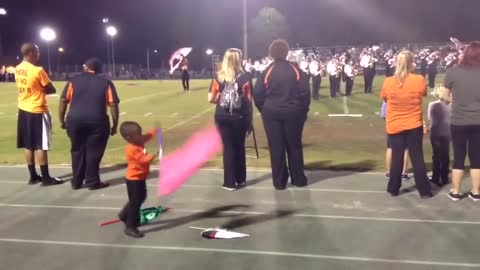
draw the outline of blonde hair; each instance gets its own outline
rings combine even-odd
[[[415,58],[414,55],[411,51],[406,50],[401,52],[400,52],[397,57],[396,70],[394,76],[401,87],[403,87],[403,85],[405,81],[409,74],[413,72],[415,68],[414,65]]]
[[[433,95],[442,101],[448,100],[450,96],[450,90],[443,85],[436,85],[433,91]]]
[[[224,55],[220,70],[219,70],[217,74],[219,82],[228,82],[233,83],[236,79],[239,74],[244,73],[243,64],[242,54],[241,50],[231,48],[226,51]]]

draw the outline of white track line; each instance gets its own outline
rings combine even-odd
[[[480,263],[465,263],[445,262],[433,261],[389,259],[381,258],[363,257],[343,256],[339,256],[316,254],[270,251],[234,249],[206,248],[199,247],[171,246],[143,245],[134,245],[104,243],[84,242],[62,241],[56,241],[10,238],[0,238],[0,242],[9,243],[34,244],[41,245],[64,246],[90,247],[99,248],[135,249],[146,250],[185,252],[216,253],[225,254],[262,256],[277,257],[285,257],[322,260],[349,261],[360,262],[383,263],[410,265],[419,265],[451,267],[461,267],[476,268],[480,267]]]
[[[119,115],[121,116],[127,114],[126,112],[121,112]]]
[[[153,114],[152,112],[149,112],[143,115],[146,117],[149,116]]]
[[[413,219],[391,218],[373,217],[355,216],[333,215],[307,214],[293,214],[292,217],[303,218],[328,219],[347,220],[373,221],[394,222],[414,223],[435,224],[444,224],[467,225],[480,225],[480,221],[467,221],[451,220],[429,219]],[[21,208],[57,209],[84,210],[94,210],[117,211],[121,208],[111,207],[80,206],[49,205],[42,205],[34,204],[36,205],[24,204],[4,204],[0,203],[0,207]],[[224,211],[225,214],[244,215],[250,215],[254,216],[265,215],[271,215],[267,212],[247,211]],[[205,211],[200,209],[181,209],[175,208],[173,212],[190,214],[201,213]]]

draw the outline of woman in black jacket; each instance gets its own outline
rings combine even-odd
[[[251,97],[252,83],[250,74],[243,69],[242,62],[242,54],[240,50],[236,49],[228,49],[225,54],[223,59],[222,66],[216,77],[212,81],[208,96],[208,102],[216,104],[215,121],[221,135],[224,147],[223,152],[224,178],[223,188],[227,190],[232,191],[245,186],[246,182],[246,163],[245,142],[247,132],[252,123],[252,114]]]
[[[310,101],[310,87],[307,81],[297,65],[286,61],[289,49],[288,43],[283,40],[276,40],[270,45],[269,52],[274,61],[269,67],[267,67],[256,83],[253,93],[255,104],[261,113],[269,145],[273,180],[274,187],[278,190],[284,190],[286,187],[290,175],[293,186],[302,187],[307,185],[307,179],[304,172],[304,166],[302,140],[303,129],[309,109]]]

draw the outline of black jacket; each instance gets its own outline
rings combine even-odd
[[[310,93],[310,86],[308,80],[304,77],[308,76],[299,70],[301,69],[295,64],[285,61],[276,61],[269,66],[265,70],[257,80],[253,92],[254,103],[260,112],[266,111],[274,113],[308,113],[311,100]]]

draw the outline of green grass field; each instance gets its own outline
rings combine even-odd
[[[312,102],[310,113],[304,132],[305,165],[309,169],[384,170],[384,153],[386,143],[384,121],[377,115],[381,105],[378,93],[384,78],[376,76],[374,93],[369,95],[363,94],[363,78],[357,78],[353,95],[347,100],[349,114],[363,114],[362,118],[328,117],[328,114],[344,114],[344,102],[342,97],[333,100],[329,98],[328,80],[324,78],[322,83],[321,100],[317,102]],[[213,106],[207,102],[208,80],[195,80],[191,81],[192,93],[184,94],[179,81],[115,81],[121,100],[120,108],[121,114],[121,121],[130,120],[138,121],[145,128],[152,127],[156,122],[160,122],[165,131],[164,138],[167,153],[183,143],[194,131],[213,123]],[[0,164],[24,164],[22,151],[16,149],[16,116],[17,112],[16,101],[16,88],[13,83],[0,84]],[[50,154],[50,164],[70,164],[69,141],[64,130],[59,128],[57,118],[58,96],[52,96],[47,99],[54,121],[53,150]],[[269,167],[268,149],[260,116],[255,113],[254,122],[261,159],[248,159],[248,167]],[[105,164],[124,163],[123,150],[124,143],[118,134],[110,140],[103,162]],[[431,149],[428,138],[425,138],[425,156],[427,164],[431,164]],[[208,166],[221,167],[221,156],[217,156]],[[59,92],[64,86],[64,82],[58,82],[54,84]],[[250,137],[247,142],[247,146],[253,146],[253,141]],[[254,155],[253,149],[248,149],[247,154]],[[424,101],[425,108],[431,97]],[[438,83],[443,78],[438,77]],[[156,145],[151,145],[153,151]]]

